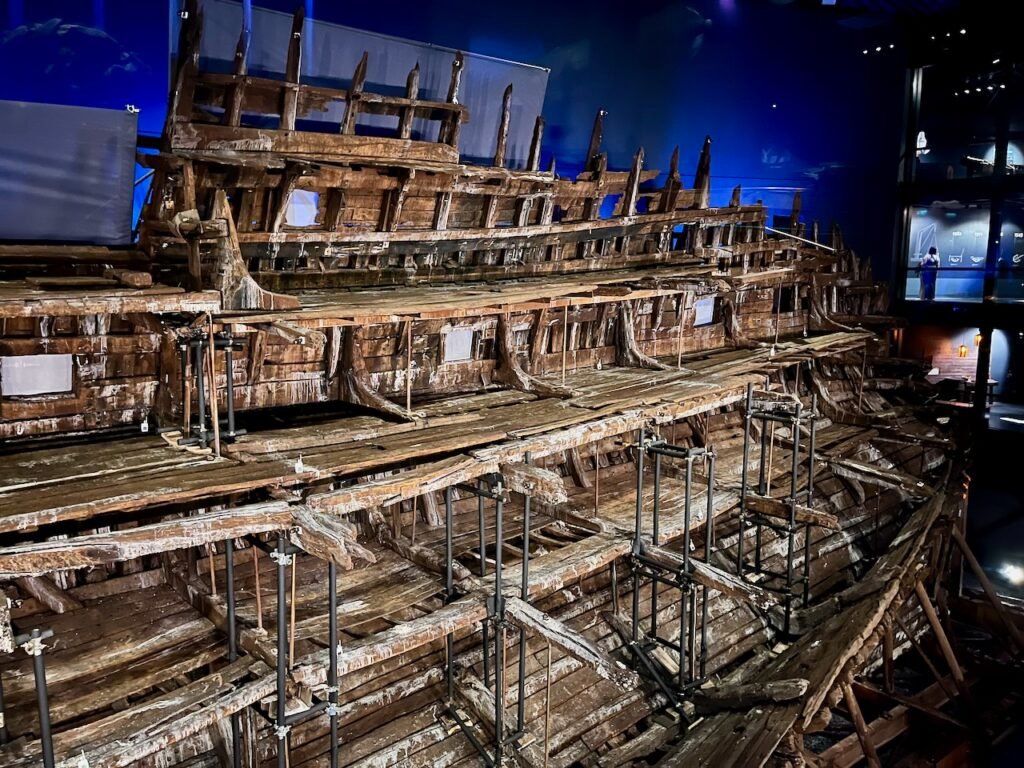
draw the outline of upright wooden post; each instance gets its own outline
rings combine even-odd
[[[846,705],[854,725],[868,764],[872,768],[881,768],[881,763],[876,749],[873,744],[850,681],[849,675],[839,682]]]
[[[513,88],[511,82],[506,88],[503,95],[501,115],[499,121],[496,143],[495,154],[493,160],[493,166],[503,168],[505,164],[507,148],[507,144],[510,121],[511,103]]]

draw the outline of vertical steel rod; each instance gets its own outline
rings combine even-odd
[[[644,432],[642,428],[638,432],[637,455],[636,509],[635,514],[635,529],[633,545],[633,556],[639,556],[641,549],[640,539],[642,530],[643,480]],[[640,582],[639,571],[634,563],[633,580],[632,611],[632,640],[635,644],[639,639]]]
[[[446,575],[445,604],[450,603],[453,597],[453,490],[450,486],[446,489],[445,496],[446,526],[445,539],[446,565]],[[454,650],[453,635],[450,631],[446,636],[446,669],[448,704],[452,705],[454,694],[454,673],[453,660]]]
[[[705,539],[704,556],[705,562],[710,563],[714,542],[714,495],[716,455],[712,452],[708,454],[707,485],[707,505],[705,529]],[[700,648],[700,666],[699,673],[701,680],[705,679],[707,672],[708,647],[707,628],[709,617],[708,601],[709,595],[709,588],[705,585],[702,591],[701,633]]]
[[[741,473],[741,484],[739,508],[739,529],[737,545],[737,574],[742,577],[743,573],[743,549],[745,529],[745,506],[748,482],[749,447],[750,439],[751,411],[753,395],[753,383],[747,386],[746,402],[744,420],[744,434],[743,453]]]
[[[653,498],[652,543],[656,546],[660,544],[659,537],[659,524],[661,481],[661,461],[662,457],[660,453],[655,453],[654,460],[654,481]],[[651,603],[650,634],[652,638],[657,636],[658,628],[658,583],[652,580],[651,587]]]
[[[484,498],[481,494],[477,496],[478,505],[480,576],[486,577],[486,552],[485,529],[485,511]],[[489,685],[490,677],[490,659],[488,618],[482,622],[483,660],[484,686]],[[478,481],[477,488],[482,490],[482,481]]]
[[[4,702],[3,684],[2,679],[2,674],[0,674],[0,747],[8,742],[9,735],[6,723],[6,710]]]
[[[225,351],[226,377],[226,398],[227,432],[225,437],[232,439],[236,437],[234,402],[233,363],[233,350],[231,345],[232,341],[229,337]]]
[[[38,707],[40,727],[40,738],[44,768],[54,768],[55,763],[53,749],[47,687],[43,646],[40,638],[41,632],[36,627],[31,633],[33,648],[30,652],[33,657],[33,665]]]
[[[225,597],[227,605],[227,620],[229,655],[229,661],[233,662],[238,658],[237,647],[237,635],[235,617],[236,606],[235,601],[234,566],[234,539],[226,539],[225,544]],[[239,711],[231,714],[232,764],[235,768],[241,768],[241,724]]]
[[[277,678],[276,733],[278,741],[277,763],[279,768],[287,768],[287,736],[288,732],[286,702],[288,651],[287,615],[286,600],[287,590],[286,571],[287,559],[285,535],[279,535],[277,550],[278,557],[277,592],[277,655],[276,666]]]
[[[202,352],[202,341],[194,341],[192,344],[194,355],[194,367],[196,372],[197,382],[197,405],[199,425],[199,435],[201,447],[207,447],[206,426],[206,412],[205,395],[204,372],[204,360]]]
[[[525,726],[525,713],[526,651],[526,634],[525,629],[521,627],[519,631],[519,650],[517,686],[517,731],[522,731]],[[523,557],[521,567],[521,581],[520,596],[524,603],[528,601],[530,547],[530,531],[531,497],[527,494],[524,498],[523,541]],[[527,453],[526,462],[530,463],[530,457]]]
[[[338,635],[337,612],[337,569],[334,560],[328,560],[328,567],[329,582],[328,586],[329,634],[328,699],[330,707],[329,715],[330,719],[330,768],[338,768],[338,749],[339,745],[338,718],[336,708],[338,701]]]
[[[784,632],[789,633],[791,620],[793,599],[794,564],[795,546],[797,498],[799,466],[799,452],[801,420],[801,406],[798,401],[794,417],[791,423],[792,443],[790,496],[790,513],[788,525],[787,558],[786,589]]]
[[[500,497],[495,500],[496,526],[495,583],[494,596],[495,644],[495,662],[494,666],[495,684],[495,727],[496,763],[499,767],[502,763],[505,738],[504,727],[505,691],[504,687],[505,665],[505,635],[503,619],[503,597],[502,593],[503,565],[503,502]],[[496,488],[499,494],[503,492],[501,482]]]

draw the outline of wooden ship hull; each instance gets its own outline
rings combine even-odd
[[[966,474],[953,434],[921,408],[928,390],[915,364],[892,357],[884,290],[834,229],[827,242],[801,223],[797,197],[789,235],[771,237],[762,205],[709,208],[711,140],[701,150],[692,188],[683,188],[677,152],[662,186],[639,151],[629,172],[610,172],[600,146],[604,114],[598,113],[585,172],[571,181],[539,169],[543,122],[539,120],[526,169],[505,168],[509,91],[491,168],[466,165],[458,157],[460,56],[444,103],[420,100],[415,69],[401,98],[368,93],[365,57],[346,90],[300,83],[301,15],[296,17],[284,81],[248,76],[244,33],[231,76],[199,71],[200,14],[190,8],[161,153],[139,157],[155,171],[138,253],[1,248],[0,355],[71,355],[73,390],[0,399],[0,520],[2,761],[5,766],[388,766],[873,765],[925,716],[952,729],[949,755],[972,745],[978,726],[961,713],[983,697],[949,636],[950,569],[962,558],[986,581],[963,538]],[[1017,623],[996,601],[976,607],[1004,659],[1022,647]],[[917,653],[935,677],[897,688],[894,669]],[[395,136],[361,135],[359,114],[397,115]],[[314,222],[288,223],[295,193],[316,201]],[[303,131],[304,119],[342,103],[340,124]]]

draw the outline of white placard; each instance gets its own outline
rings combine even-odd
[[[67,392],[72,391],[72,354],[44,354],[35,355],[12,356],[0,358],[0,392],[4,396],[26,396]]]

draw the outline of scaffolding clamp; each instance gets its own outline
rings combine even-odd
[[[279,741],[284,741],[287,737],[291,729],[291,726],[285,725],[274,725],[274,731],[276,736]]]
[[[286,567],[292,564],[293,560],[293,554],[282,553],[275,550],[269,553],[269,557],[279,566]]]

